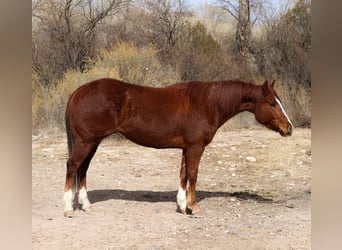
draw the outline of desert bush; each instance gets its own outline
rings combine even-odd
[[[140,48],[128,43],[122,43],[118,42],[109,50],[104,50],[101,54],[102,60],[99,61],[97,66],[92,70],[96,72],[88,72],[94,74],[99,70],[105,71],[101,73],[111,72],[115,78],[141,85],[152,86],[156,87],[165,86],[180,80],[180,77],[177,71],[173,69],[170,65],[162,64],[158,59],[158,50],[151,46]]]
[[[38,126],[43,126],[45,125],[44,118],[44,109],[43,109],[45,101],[45,89],[43,85],[40,82],[39,76],[34,72],[33,71],[32,78],[32,127],[34,131]]]
[[[199,20],[195,25],[187,24],[188,31],[184,32],[177,41],[172,51],[171,62],[174,67],[179,69],[183,81],[190,81],[194,80],[209,81],[221,79],[227,79],[227,73],[231,67],[227,65],[227,60],[223,55],[219,42],[210,34],[208,32],[206,28]]]
[[[299,0],[292,9],[290,9],[276,20],[268,24],[264,24],[262,28],[263,30],[259,35],[255,37],[253,44],[253,49],[257,60],[256,62],[261,74],[269,78],[276,75],[279,78],[284,79],[290,84],[294,84],[294,88],[297,88],[296,85],[302,85],[307,87],[311,87],[311,0]]]
[[[83,84],[96,79],[103,78],[113,78],[142,85],[158,87],[174,83],[180,80],[179,74],[171,67],[166,65],[162,65],[157,58],[157,50],[151,46],[143,48],[138,48],[130,44],[122,43],[116,43],[111,49],[102,51],[99,58],[95,60],[88,60],[88,68],[85,74],[75,70],[71,70],[66,73],[63,78],[56,86],[51,86],[48,90],[42,91],[37,80],[34,81],[33,102],[32,106],[33,112],[32,121],[35,128],[43,126],[50,128],[64,126],[64,111],[69,97],[74,90]]]
[[[275,87],[277,92],[280,97],[283,104],[289,116],[293,123],[297,127],[311,127],[311,89],[305,86],[287,82],[284,81],[276,83]]]

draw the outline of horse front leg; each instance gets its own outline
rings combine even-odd
[[[187,180],[186,163],[185,156],[186,152],[184,148],[183,150],[182,159],[180,173],[180,184],[177,195],[177,204],[180,211],[184,214],[186,214],[187,203],[186,190]]]
[[[200,145],[195,145],[187,149],[185,158],[186,164],[186,172],[188,183],[187,205],[187,208],[191,211],[188,211],[192,214],[195,214],[199,212],[200,212],[200,208],[196,200],[196,186],[198,171],[200,160],[204,150],[204,147]]]

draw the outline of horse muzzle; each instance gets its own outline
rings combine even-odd
[[[287,129],[288,130],[284,129],[286,130],[281,130],[279,131],[281,135],[281,136],[285,137],[290,136],[292,135],[293,129],[292,125],[290,124]]]

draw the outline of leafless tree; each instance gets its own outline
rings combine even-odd
[[[187,4],[186,0],[144,0],[141,5],[143,9],[147,16],[147,20],[141,24],[140,28],[144,30],[144,31],[151,43],[161,50],[164,57],[167,57],[168,52],[170,48],[174,46],[179,37],[180,33],[181,33],[186,21],[186,18],[190,16],[189,8]]]
[[[218,0],[219,6],[230,14],[237,21],[236,34],[236,43],[239,54],[252,66],[255,64],[255,59],[250,45],[251,41],[252,29],[253,24],[256,23],[261,13],[265,16],[263,4],[267,4],[267,0]],[[251,14],[253,9],[254,16]]]
[[[297,85],[301,85],[308,88],[311,87],[311,0],[298,0],[293,7],[288,7],[285,13],[281,15],[276,19],[266,25],[263,26],[263,35],[254,40],[254,51],[260,73],[267,76],[277,75],[290,83],[295,87]]]
[[[46,0],[44,1],[38,0],[33,2],[32,8],[33,28],[33,69],[40,75],[44,75],[44,70],[49,70],[49,76],[53,75],[59,79],[67,69],[84,70],[84,59],[88,57],[94,57],[96,48],[97,26],[102,23],[105,18],[123,12],[128,4],[131,0]]]

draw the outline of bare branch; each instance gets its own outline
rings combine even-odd
[[[111,0],[106,7],[103,0],[102,0],[99,8],[93,8],[91,1],[92,0],[88,0],[89,14],[89,21],[85,27],[83,31],[87,32],[95,28],[95,26],[107,16],[116,14],[124,9],[125,5],[130,1],[120,0]]]
[[[228,12],[234,19],[239,20],[238,8],[238,4],[237,3],[233,4],[232,2],[234,1],[226,0],[219,0],[219,7]]]
[[[35,20],[32,40],[35,45],[33,52],[35,57],[33,64],[35,71],[45,72],[44,74],[49,75],[50,79],[59,79],[69,69],[73,69],[83,71],[84,67],[84,58],[91,58],[95,56],[98,36],[96,28],[99,23],[107,17],[118,13],[124,11],[127,3],[131,2],[131,0],[34,0],[32,7]]]

